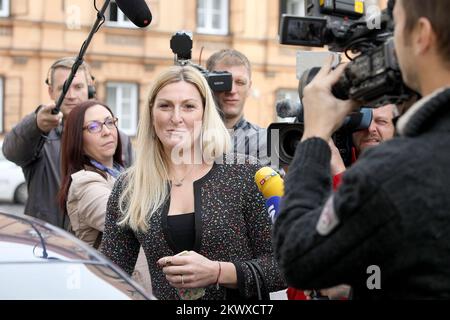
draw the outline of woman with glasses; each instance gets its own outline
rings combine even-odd
[[[95,248],[99,247],[104,227],[106,204],[116,179],[123,169],[120,138],[117,127],[117,121],[109,107],[97,101],[91,100],[80,104],[72,110],[64,124],[64,130],[62,138],[61,155],[62,180],[59,195],[59,204],[69,217],[72,229],[76,236]]]
[[[60,191],[58,197],[60,207],[69,217],[72,230],[77,237],[97,249],[100,246],[104,229],[107,202],[114,184],[119,175],[123,170],[123,164],[120,137],[117,126],[118,120],[108,106],[97,101],[90,100],[80,104],[72,110],[64,124],[61,148],[61,158],[62,178]],[[151,281],[144,253],[141,249],[132,277],[145,288],[147,292],[151,292]]]

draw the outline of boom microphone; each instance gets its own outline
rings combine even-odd
[[[116,0],[115,2],[120,9],[131,22],[137,26],[142,28],[147,26],[151,23],[152,19],[152,15],[145,0]]]
[[[255,177],[255,182],[258,188],[263,195],[266,200],[266,207],[273,224],[275,220],[279,213],[279,207],[281,198],[284,194],[284,182],[280,175],[271,168],[269,167],[263,167],[256,172]]]

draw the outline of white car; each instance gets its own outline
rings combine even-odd
[[[0,213],[0,300],[136,300],[155,299],[151,291],[147,293],[116,265],[90,246],[61,229],[39,220],[26,216]]]
[[[0,140],[0,201],[13,202],[24,204],[26,202],[28,195],[27,188],[25,180],[22,169],[18,166],[4,157],[2,150],[2,143]]]

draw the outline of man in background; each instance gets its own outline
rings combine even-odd
[[[48,93],[53,102],[45,105],[41,105],[32,113],[28,115],[5,136],[3,144],[3,152],[6,158],[22,167],[27,184],[28,192],[28,198],[25,208],[25,214],[35,217],[62,228],[67,228],[68,221],[56,202],[56,198],[60,185],[60,146],[64,120],[75,106],[95,96],[95,90],[93,86],[93,79],[88,66],[85,62],[80,66],[66,95],[58,114],[52,114],[56,102],[60,96],[65,82],[75,61],[74,57],[68,57],[57,60],[53,63],[49,70],[46,82],[48,86]],[[130,138],[121,132],[124,165],[129,166],[132,161],[132,152]]]

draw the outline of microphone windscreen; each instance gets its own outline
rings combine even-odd
[[[145,0],[116,0],[115,2],[119,8],[132,23],[141,28],[146,27],[151,23],[152,19],[152,15],[148,6]]]
[[[301,110],[301,104],[298,102],[294,102],[289,99],[285,99],[278,101],[276,105],[276,110],[278,117],[283,118],[288,118],[297,117],[299,114]]]

